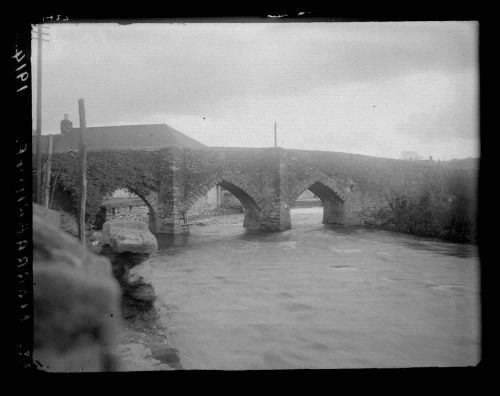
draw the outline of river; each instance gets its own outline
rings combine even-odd
[[[480,319],[479,260],[475,246],[449,243],[397,233],[359,228],[321,225],[322,208],[292,209],[292,229],[281,233],[246,233],[242,226],[242,215],[227,215],[199,221],[193,225],[189,236],[176,238],[175,243],[160,250],[151,260],[154,287],[158,296],[158,305],[163,325],[167,328],[169,341],[178,352],[182,368],[228,370],[429,367],[476,365],[480,360]]]

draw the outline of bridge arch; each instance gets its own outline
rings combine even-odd
[[[49,203],[49,208],[58,211],[61,216],[61,228],[73,235],[78,235],[78,209],[75,203],[74,193],[66,188],[60,182],[55,184]],[[156,192],[150,191],[144,191],[125,184],[119,183],[113,191],[124,189],[128,190],[140,198],[148,209],[149,216],[149,228],[154,234],[158,228],[158,208],[157,204],[158,200],[158,196]],[[101,229],[106,220],[108,208],[104,201],[105,194],[100,193],[97,203],[97,212],[86,213],[86,222],[93,225],[97,230]]]
[[[262,209],[258,203],[258,201],[248,187],[237,178],[227,173],[215,175],[202,184],[193,189],[193,191],[189,193],[182,204],[182,214],[183,212],[185,217],[187,212],[196,201],[207,194],[209,190],[218,185],[233,194],[240,202],[244,209],[244,219],[243,226],[248,229],[258,229],[260,226]]]
[[[148,220],[147,220],[150,231],[154,234],[156,234],[159,228],[158,217],[158,194],[153,191],[145,190],[142,188],[133,187],[125,183],[122,184],[113,191],[124,189],[129,191],[141,199],[144,204],[148,209]],[[106,217],[106,208],[104,204],[101,208],[101,213],[100,217],[104,218],[97,220],[100,222],[104,222]]]
[[[321,172],[315,172],[293,188],[290,194],[288,205],[291,207],[301,194],[308,189],[317,196],[321,200],[323,207],[323,224],[345,224],[345,211],[346,195],[342,186],[337,180]]]

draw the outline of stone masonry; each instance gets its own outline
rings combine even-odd
[[[233,194],[241,203],[244,208],[244,227],[251,230],[283,231],[291,228],[290,209],[301,193],[308,189],[321,199],[324,209],[323,222],[327,224],[360,225],[364,223],[361,214],[375,212],[386,204],[383,197],[368,189],[359,187],[356,181],[342,174],[329,165],[328,158],[317,160],[316,152],[294,151],[277,148],[258,149],[236,148],[219,149],[214,148],[200,150],[178,149],[166,149],[162,151],[165,164],[161,182],[156,192],[151,192],[152,202],[144,200],[150,209],[150,227],[157,234],[168,234],[187,233],[189,229],[189,212],[194,203],[217,184]]]
[[[156,186],[145,192],[143,186],[130,185],[128,174],[123,177],[126,188],[140,197],[147,207],[149,227],[153,234],[176,234],[189,232],[189,217],[196,202],[215,186],[220,186],[234,195],[244,207],[244,227],[250,230],[281,231],[291,229],[290,209],[304,191],[309,190],[320,199],[324,209],[323,220],[324,224],[357,225],[373,225],[380,221],[379,216],[388,205],[383,185],[388,180],[394,180],[405,172],[410,175],[413,170],[403,161],[349,154],[322,151],[288,150],[280,148],[206,148],[198,149],[176,148],[165,148],[144,153],[144,160],[154,161]],[[120,151],[119,161],[127,162],[127,155],[137,155],[137,151]],[[114,155],[108,160],[113,161]]]

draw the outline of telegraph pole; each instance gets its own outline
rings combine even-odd
[[[50,133],[49,137],[48,156],[45,165],[43,188],[43,207],[49,208],[50,187],[51,171],[52,157],[53,135]]]
[[[41,41],[42,33],[41,23],[38,27],[38,43],[37,66],[37,113],[36,117],[37,129],[37,149],[36,154],[37,174],[37,178],[36,199],[38,204],[42,204],[42,194],[41,161],[41,93],[41,88],[42,83],[41,79],[42,73],[42,39]]]
[[[37,122],[36,131],[36,173],[37,177],[36,192],[36,203],[42,204],[43,197],[41,161],[41,127],[42,123],[41,118],[42,94],[41,96],[42,86],[42,41],[49,41],[41,37],[44,35],[48,35],[48,33],[42,31],[42,25],[39,23],[37,31],[38,37],[32,37],[32,39],[38,40],[37,69],[37,105],[36,124]]]
[[[79,238],[81,243],[85,246],[86,242],[86,231],[85,214],[86,202],[87,182],[86,171],[87,173],[86,152],[86,148],[84,142],[84,137],[86,130],[86,119],[85,115],[84,98],[78,100],[79,108],[80,127],[79,142],[79,156],[81,181],[80,185],[79,232]]]

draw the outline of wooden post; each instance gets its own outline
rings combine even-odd
[[[42,27],[40,23],[38,26],[38,43],[37,66],[37,103],[36,126],[36,178],[37,182],[36,187],[36,201],[38,204],[42,204],[42,197],[43,193],[42,188],[42,175],[41,146],[41,114],[42,100],[41,96],[42,86]]]
[[[44,175],[44,186],[43,205],[44,207],[49,208],[50,187],[51,173],[51,169],[52,153],[53,137],[51,133],[49,136],[49,141],[48,154]]]
[[[81,177],[80,190],[79,231],[79,237],[80,241],[84,246],[86,243],[86,230],[85,215],[87,182],[86,173],[87,169],[86,160],[86,150],[84,142],[84,137],[86,130],[86,122],[85,113],[84,102],[83,98],[78,100],[79,106],[79,116],[80,120],[79,139],[79,157]]]
[[[52,185],[52,190],[50,196],[49,205],[49,209],[52,205],[53,199],[57,185],[58,179],[60,172],[60,168],[59,168],[56,173],[54,179],[54,181]]]

